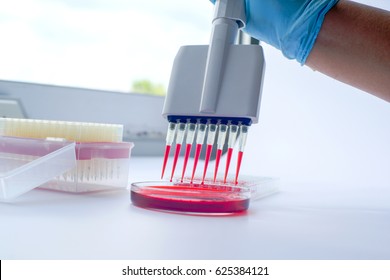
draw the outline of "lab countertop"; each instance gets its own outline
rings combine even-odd
[[[174,214],[142,209],[132,205],[130,201],[129,190],[125,190],[84,194],[75,194],[43,190],[34,190],[24,195],[13,203],[0,203],[0,259],[390,259],[390,189],[376,186],[359,187],[311,182],[287,181],[280,178],[280,192],[250,203],[250,209],[244,214],[229,216],[205,216]],[[131,181],[151,180],[151,170],[159,170],[162,158],[151,158],[133,157],[131,165]]]

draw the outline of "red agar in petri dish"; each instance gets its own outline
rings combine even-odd
[[[174,212],[189,213],[216,214],[232,214],[242,212],[247,210],[249,206],[250,194],[250,190],[236,186],[200,184],[180,183],[176,183],[160,181],[161,182],[145,182],[133,183],[131,187],[131,200],[133,205],[144,208],[151,209]]]

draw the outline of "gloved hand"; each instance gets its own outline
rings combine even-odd
[[[316,38],[319,32],[326,14],[339,0],[245,0],[246,4],[246,13],[247,21],[244,31],[253,37],[272,45],[281,50],[285,57],[295,59],[302,64],[304,64],[314,44]],[[214,4],[215,0],[211,0]]]

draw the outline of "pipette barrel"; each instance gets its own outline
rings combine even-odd
[[[169,122],[168,129],[166,137],[166,145],[172,145],[173,142],[175,137],[176,128],[177,124],[173,122]]]
[[[215,124],[209,124],[208,127],[207,144],[208,145],[214,145],[216,133],[217,131],[217,125]]]
[[[198,123],[197,126],[197,132],[196,143],[199,144],[203,144],[207,128],[207,124],[202,123]]]
[[[222,150],[224,145],[225,145],[226,138],[228,127],[226,124],[219,124],[218,129],[217,150],[218,149]]]
[[[196,124],[194,123],[189,123],[188,122],[187,127],[186,144],[192,144],[194,140],[196,131]]]
[[[235,144],[237,138],[237,134],[240,126],[232,124],[230,126],[229,124],[229,129],[228,144],[227,142],[228,148],[233,148]]]
[[[249,126],[243,125],[240,126],[239,144],[238,147],[240,149],[238,150],[243,152],[245,148],[248,134]]]
[[[185,134],[187,125],[185,124],[187,123],[178,123],[177,125],[176,140],[176,144],[182,144],[182,143],[184,139]]]

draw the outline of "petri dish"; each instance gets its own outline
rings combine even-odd
[[[131,189],[130,194],[133,205],[143,208],[172,212],[207,214],[232,214],[244,212],[248,209],[251,195],[250,189],[245,187],[224,185],[205,183],[204,184],[161,181],[150,181],[148,182],[136,182],[131,184]]]

